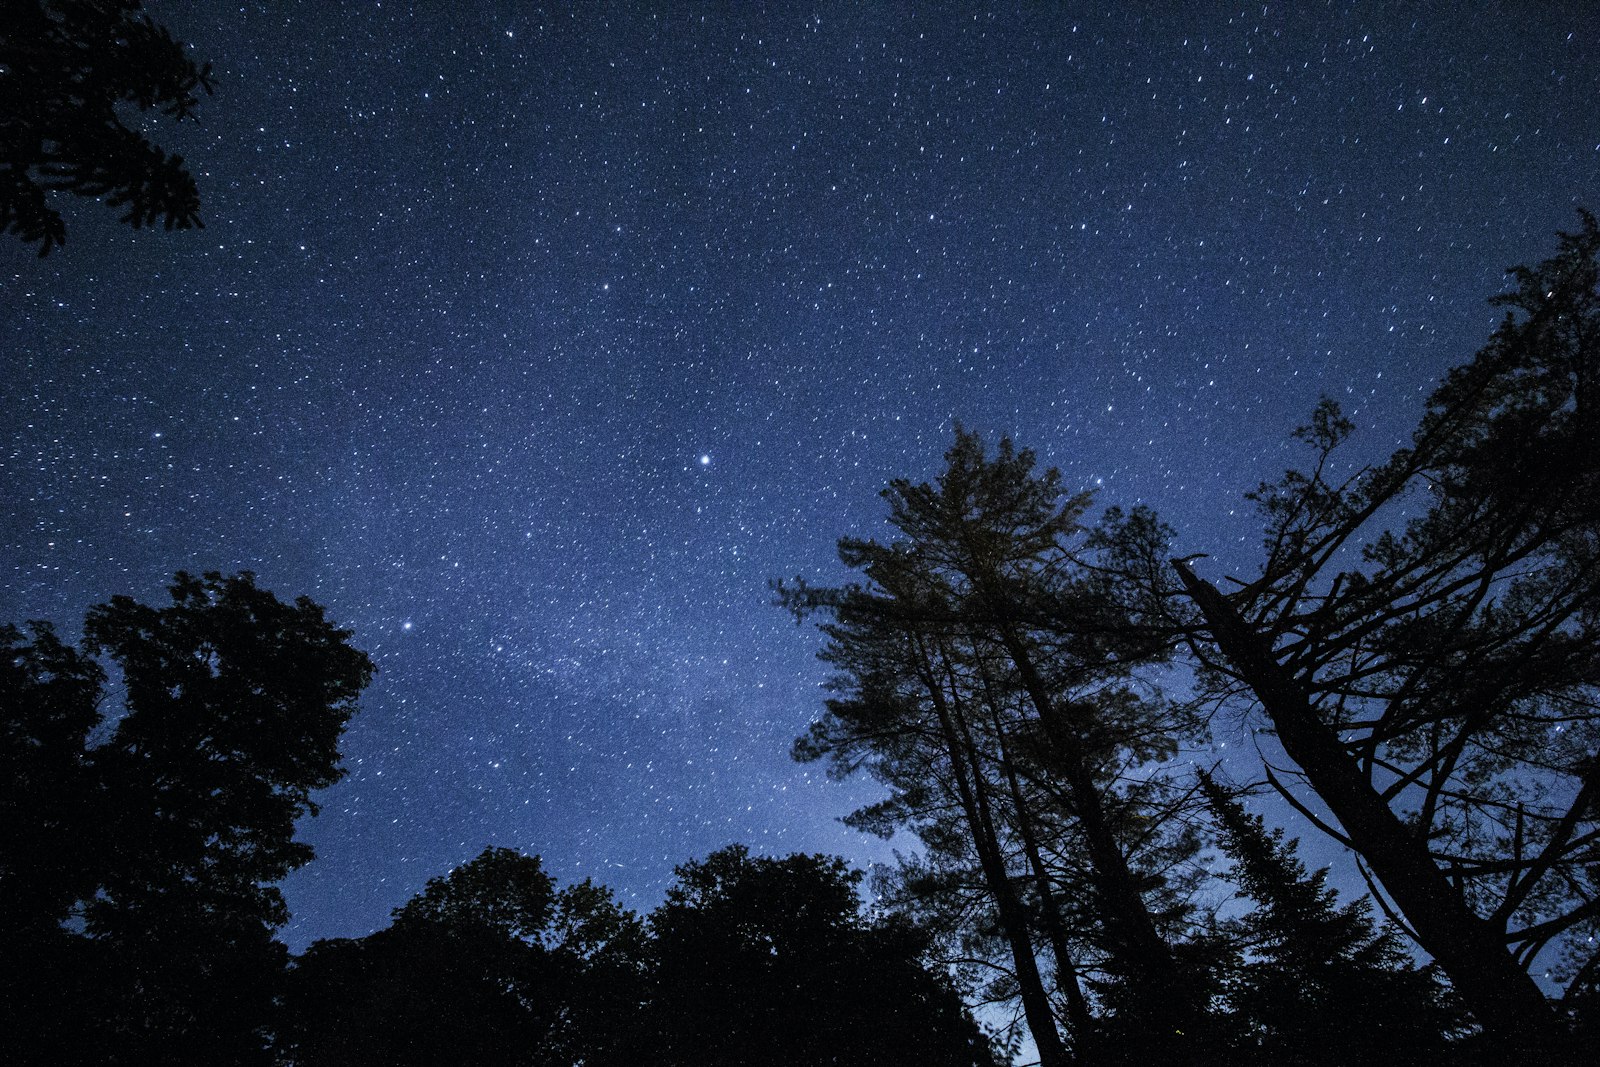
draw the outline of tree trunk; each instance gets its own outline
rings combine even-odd
[[[1002,641],[1062,763],[1071,802],[1084,837],[1097,892],[1116,955],[1128,966],[1136,994],[1162,1044],[1174,1055],[1192,1054],[1202,1042],[1203,1014],[1165,939],[1159,933],[1108,819],[1102,797],[1077,734],[1051,696],[1021,640],[1006,626],[1001,627]]]
[[[1045,933],[1056,962],[1056,984],[1066,997],[1068,1020],[1079,1048],[1091,1036],[1093,1022],[1068,943],[1064,921],[1026,811],[1018,777],[1005,751],[1002,739],[1002,754],[1023,848],[1038,887]]]
[[[1008,875],[985,797],[980,794],[978,778],[982,769],[977,767],[929,660],[928,653],[919,640],[917,650],[924,674],[923,681],[936,711],[957,787],[958,797],[971,830],[983,873],[996,903],[1001,926],[1009,944],[1025,1017],[1039,1054],[1039,1067],[1066,1067],[1071,1062],[1060,1037],[1034,953],[1027,921]]]
[[[1143,969],[1160,971],[1171,965],[1170,949],[1157,931],[1109,823],[1100,794],[1076,733],[1047,691],[1028,652],[1012,634],[1006,633],[1003,640],[1063,767],[1074,812],[1083,831],[1098,892],[1108,910],[1108,923],[1117,939],[1140,961]]]
[[[1336,733],[1318,717],[1303,686],[1279,663],[1265,640],[1246,623],[1225,597],[1181,562],[1173,562],[1188,593],[1205,618],[1218,647],[1257,696],[1285,751],[1299,766],[1413,928],[1422,947],[1436,959],[1467,1006],[1503,1055],[1550,1057],[1563,1047],[1555,1014],[1532,978],[1515,962],[1494,929],[1473,912],[1435,864],[1425,842],[1411,833],[1374,789]]]
[[[1077,1051],[1082,1054],[1082,1043],[1091,1039],[1093,1020],[1069,946],[1065,925],[1048,870],[1043,861],[1018,774],[1007,743],[1007,734],[994,693],[995,685],[980,656],[978,665],[998,749],[999,763],[1005,774],[1014,812],[1018,834],[1038,889],[1042,922],[1056,965],[1056,985],[1066,998],[1068,1020]]]

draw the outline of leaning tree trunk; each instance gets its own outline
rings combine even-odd
[[[1286,754],[1298,764],[1314,790],[1338,819],[1354,848],[1362,855],[1412,927],[1422,948],[1435,958],[1468,1008],[1504,1055],[1549,1057],[1562,1048],[1562,1036],[1550,1005],[1530,975],[1516,964],[1494,927],[1475,914],[1433,861],[1426,843],[1409,830],[1376,791],[1338,737],[1316,714],[1305,688],[1278,661],[1268,644],[1215,588],[1178,561],[1173,562],[1188,593],[1202,613],[1220,650],[1248,684],[1271,721]]]

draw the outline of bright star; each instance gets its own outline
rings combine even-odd
[[[707,454],[702,454],[699,459],[699,463],[703,466],[708,466],[711,462],[711,457]]]

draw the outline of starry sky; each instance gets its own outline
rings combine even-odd
[[[820,709],[818,636],[770,606],[769,577],[838,581],[837,537],[885,532],[879,491],[891,477],[933,475],[956,422],[1030,446],[1104,503],[1151,504],[1180,529],[1180,549],[1248,559],[1256,528],[1241,493],[1295,460],[1287,436],[1323,393],[1339,399],[1361,428],[1353,452],[1378,458],[1406,437],[1433,382],[1487,338],[1505,266],[1545,258],[1580,206],[1600,207],[1600,15],[1592,4],[585,4],[151,1],[148,10],[217,67],[198,125],[150,124],[151,135],[195,166],[206,229],[182,233],[128,231],[101,204],[68,203],[68,245],[45,260],[9,237],[0,254],[0,620],[48,619],[74,634],[86,607],[121,592],[156,601],[173,570],[254,570],[268,589],[321,601],[380,667],[343,744],[349,773],[301,830],[319,857],[287,882],[290,945],[371,931],[423,883],[492,843],[539,853],[561,879],[594,876],[638,909],[654,905],[675,864],[737,840],[763,852],[831,851],[866,864],[891,849],[835,822],[875,792],[789,761],[788,743]]]

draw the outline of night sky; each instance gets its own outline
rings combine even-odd
[[[770,606],[769,577],[838,581],[837,537],[884,532],[883,484],[936,472],[956,422],[1030,446],[1105,504],[1147,502],[1180,528],[1180,549],[1248,560],[1257,528],[1241,494],[1295,459],[1287,436],[1326,392],[1361,426],[1353,452],[1377,458],[1405,439],[1433,382],[1487,339],[1505,266],[1546,258],[1581,204],[1600,209],[1600,20],[1594,4],[1029,5],[992,11],[945,5],[416,4],[273,1],[147,5],[219,75],[198,127],[151,123],[155,140],[192,161],[203,194],[203,232],[131,232],[102,204],[67,202],[68,245],[44,260],[10,237],[0,249],[0,622],[43,617],[76,634],[85,608],[120,592],[155,601],[174,570],[253,570],[279,596],[310,595],[353,631],[380,671],[342,745],[349,773],[302,831],[319,858],[288,881],[290,945],[369,932],[423,883],[493,843],[540,853],[559,878],[596,877],[638,909],[654,905],[675,864],[738,840],[761,852],[831,851],[868,863],[891,849],[834,821],[875,793],[789,761],[789,742],[820,709],[818,636]]]

